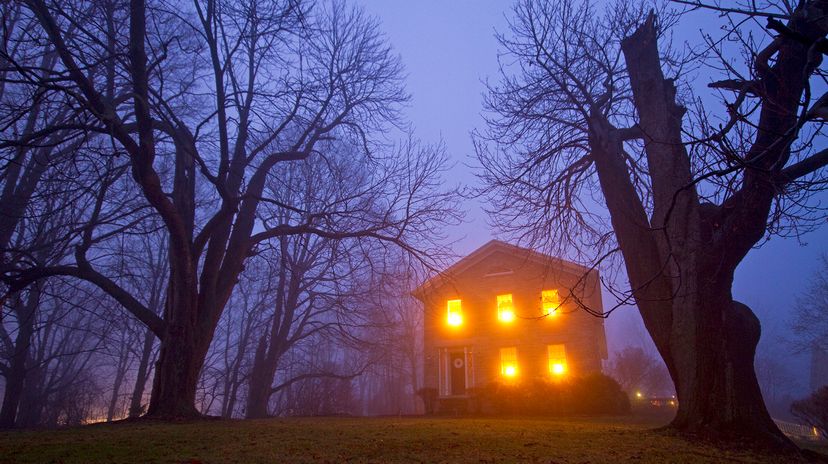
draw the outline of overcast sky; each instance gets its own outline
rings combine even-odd
[[[358,0],[369,14],[378,18],[394,49],[400,54],[408,76],[406,84],[412,98],[406,113],[420,139],[430,142],[442,139],[455,163],[451,177],[472,185],[476,182],[467,165],[475,164],[470,133],[475,128],[482,127],[481,104],[486,78],[496,82],[498,45],[494,37],[494,30],[504,30],[511,1],[479,0]],[[803,288],[811,273],[817,270],[817,256],[828,250],[828,226],[806,236],[800,240],[775,238],[761,248],[750,253],[737,271],[733,297],[751,306],[763,322],[763,347],[784,354],[788,349],[779,339],[786,334],[786,321],[795,297]],[[465,255],[495,237],[487,226],[484,213],[477,202],[467,202],[468,222],[452,231],[452,236],[459,239],[454,251]],[[634,308],[623,308],[612,315],[607,322],[610,349],[615,350],[636,342],[644,333]],[[698,29],[691,16],[681,28],[691,33]],[[798,371],[804,375],[805,357],[797,360]],[[807,385],[807,377],[800,382]],[[822,197],[828,203],[828,194]]]

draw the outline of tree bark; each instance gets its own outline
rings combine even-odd
[[[755,373],[754,358],[761,331],[759,320],[747,306],[731,299],[732,271],[717,269],[715,256],[708,254],[697,269],[683,271],[682,278],[695,278],[699,304],[688,306],[677,300],[672,306],[674,325],[670,339],[670,365],[679,403],[677,414],[669,427],[675,430],[718,440],[747,439],[761,446],[782,449],[792,449],[792,444],[779,430],[773,422],[766,408]],[[704,256],[704,251],[698,250],[700,256]]]
[[[198,293],[195,284],[195,270],[188,266],[181,266],[181,262],[175,259],[176,254],[171,249],[171,276],[165,306],[165,320],[170,321],[160,343],[159,357],[156,365],[152,391],[147,415],[154,418],[169,420],[198,418],[202,416],[195,406],[196,391],[199,377],[212,337],[214,324],[205,327],[198,317],[208,311],[203,304],[199,305]]]
[[[198,418],[202,414],[195,408],[195,402],[198,379],[204,358],[200,353],[202,351],[190,331],[177,327],[170,327],[170,334],[162,341],[158,360],[156,365],[152,393],[147,415],[153,418],[169,420]]]

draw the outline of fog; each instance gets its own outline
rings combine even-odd
[[[726,415],[736,403],[762,406],[748,357],[755,343],[755,319],[732,299],[752,307],[763,328],[756,358],[758,377],[773,418],[790,418],[789,402],[810,393],[809,353],[797,351],[790,314],[828,249],[828,231],[801,229],[766,238],[737,267],[731,296],[727,277],[764,228],[764,202],[800,200],[778,192],[825,188],[805,181],[828,161],[824,136],[790,158],[788,132],[767,144],[765,125],[755,130],[762,142],[738,140],[754,156],[704,145],[753,132],[751,114],[735,116],[723,135],[712,129],[725,107],[715,95],[700,98],[701,111],[683,100],[707,90],[715,60],[689,60],[692,69],[676,71],[654,45],[677,47],[721,26],[708,13],[688,13],[665,38],[644,8],[598,25],[585,4],[521,3],[513,13],[508,2],[354,0],[362,9],[341,2],[285,3],[265,13],[255,8],[209,10],[220,27],[183,19],[200,8],[181,2],[182,14],[136,3],[102,4],[80,0],[77,12],[57,3],[34,11],[29,4],[7,6],[32,23],[32,31],[5,17],[20,65],[4,70],[0,100],[15,111],[2,111],[3,260],[3,303],[4,405],[0,426],[52,426],[147,416],[164,420],[219,415],[226,418],[283,416],[412,414],[424,412],[427,395],[438,391],[425,377],[439,374],[453,397],[465,396],[475,347],[447,337],[440,360],[428,370],[427,318],[410,290],[493,239],[550,252],[538,235],[551,234],[563,244],[553,253],[587,267],[565,297],[581,301],[577,292],[598,281],[588,266],[600,261],[608,350],[605,373],[624,352],[659,357],[636,307],[620,303],[618,294],[636,295],[682,393],[681,404],[705,404],[707,394],[724,403],[701,407],[678,407],[668,387],[657,392],[693,426],[695,412]],[[566,346],[550,337],[537,344],[544,384],[565,397]],[[616,411],[629,411],[631,388],[601,375],[603,343],[592,343],[591,367],[568,380],[608,384]],[[525,182],[523,167],[500,170],[493,159],[507,160],[539,134],[550,138],[526,150],[536,178]],[[532,73],[539,55],[571,40],[585,54],[541,63],[541,78]],[[649,52],[645,73],[662,86],[654,98],[623,43]],[[524,211],[554,212],[532,226],[534,244],[515,238]],[[540,320],[555,313],[559,289],[525,290],[540,301]],[[109,33],[107,44],[72,24],[78,10]],[[450,295],[448,326],[462,326],[462,300]],[[643,126],[654,120],[671,122],[665,139],[653,139]],[[762,100],[752,80],[719,87]],[[536,111],[551,124],[509,134]],[[583,96],[574,97],[567,82],[546,86],[548,76],[571,75]],[[505,346],[511,370],[494,375],[517,377],[517,347]],[[645,256],[627,279],[619,256]],[[773,151],[778,159],[764,172],[751,167]],[[700,137],[684,143],[684,114]],[[761,412],[766,431],[778,431],[761,407],[732,410]],[[512,293],[497,300],[515,321]],[[809,121],[818,135],[823,121],[809,113],[793,134]],[[565,186],[537,203],[530,192]],[[148,7],[161,29],[143,31]],[[214,52],[219,42],[239,44],[222,57]],[[704,313],[697,302],[708,294],[718,299]],[[508,34],[534,43],[513,50]],[[821,74],[802,64],[806,84]],[[828,191],[811,197],[812,206],[828,202]],[[121,61],[113,55],[122,42],[131,44]],[[599,57],[610,42],[615,64]],[[548,33],[534,36],[536,14]],[[513,269],[497,269],[485,276],[511,276]],[[743,29],[769,35],[758,22]],[[698,173],[723,163],[731,170]],[[66,87],[53,87],[47,76],[57,76]],[[748,174],[762,177],[754,193]],[[669,216],[681,201],[686,215]],[[547,175],[567,164],[554,182]],[[678,82],[662,73],[680,72]],[[792,109],[778,120],[794,120]],[[18,407],[27,414],[15,424]],[[491,136],[494,125],[507,135]],[[751,54],[765,45],[749,43]],[[710,207],[723,198],[738,200]],[[507,193],[491,198],[505,184]]]
[[[380,18],[390,42],[403,59],[407,74],[407,87],[413,98],[405,112],[418,133],[428,139],[443,139],[454,164],[445,181],[477,185],[474,171],[477,166],[471,136],[472,131],[483,126],[481,101],[487,81],[495,81],[498,76],[498,45],[493,33],[505,30],[511,6],[509,2],[461,0],[449,2],[426,0],[418,2],[390,2],[382,0],[360,0],[368,12]],[[784,374],[787,394],[794,398],[809,392],[809,353],[795,353],[790,343],[790,311],[797,297],[806,287],[813,272],[818,272],[818,256],[828,251],[828,232],[823,228],[799,237],[773,238],[748,254],[737,270],[733,290],[734,298],[750,306],[760,319],[763,331],[757,355],[779,361],[788,368]],[[655,354],[655,350],[635,307],[627,306],[616,311],[605,321],[610,355],[630,345],[641,346]],[[460,256],[467,254],[496,236],[489,226],[480,200],[468,200],[465,204],[467,215],[465,223],[451,230],[455,252]],[[694,13],[687,16],[680,25],[675,41],[698,40],[700,30],[713,31],[719,26],[711,21],[709,14]],[[604,291],[604,307],[612,307],[615,301],[611,294]],[[622,274],[614,283],[618,286],[624,286]],[[828,195],[824,191],[820,197],[825,204]]]

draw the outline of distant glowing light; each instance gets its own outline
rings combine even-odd
[[[641,398],[643,398],[643,394],[639,391],[640,392],[636,392],[636,397],[640,399]]]
[[[462,325],[463,321],[462,312],[461,300],[458,299],[454,300],[448,300],[447,305],[447,324],[451,326],[458,326]]]
[[[508,365],[503,368],[503,375],[508,377],[512,377],[516,376],[517,372],[516,367],[512,365]]]
[[[566,368],[565,364],[559,363],[554,363],[552,366],[552,373],[556,375],[561,375],[565,373],[566,369]]]

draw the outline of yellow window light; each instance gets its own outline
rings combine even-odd
[[[560,305],[560,298],[558,290],[542,290],[542,311],[543,315],[555,316]]]
[[[461,301],[459,298],[454,300],[448,300],[447,305],[447,321],[448,325],[453,326],[460,326],[463,322]]]
[[[512,297],[512,294],[505,294],[503,295],[498,295],[497,300],[498,318],[501,322],[506,323],[510,323],[515,320],[515,316]]]
[[[503,377],[510,378],[516,377],[518,372],[516,347],[500,348],[501,366],[501,373]]]
[[[556,344],[554,345],[548,345],[548,360],[550,373],[554,376],[560,376],[566,373],[567,369],[567,365],[565,347],[563,344]]]

